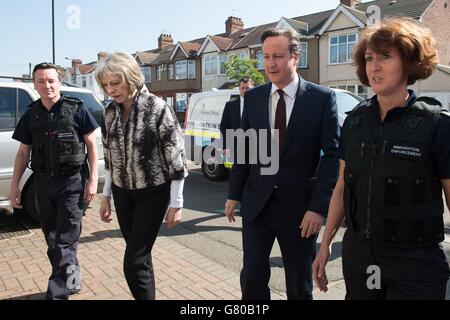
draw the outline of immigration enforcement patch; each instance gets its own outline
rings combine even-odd
[[[423,157],[424,152],[423,151],[421,146],[415,145],[403,145],[395,144],[390,148],[389,153],[391,156],[400,158],[404,159],[415,160],[421,160]]]

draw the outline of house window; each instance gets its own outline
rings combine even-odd
[[[188,63],[188,78],[191,79],[195,79],[196,77],[196,61],[194,60],[189,60]]]
[[[357,38],[356,34],[346,34],[348,35],[343,35],[330,38],[329,63],[332,64],[349,63],[353,62],[353,49],[356,44]]]
[[[187,61],[185,60],[181,61],[176,62],[175,67],[176,76],[176,80],[182,80],[187,78]]]
[[[226,55],[220,55],[220,74],[222,75],[226,74],[225,65],[225,63],[227,59],[226,60]]]
[[[360,85],[333,85],[328,87],[330,87],[330,88],[346,90],[358,95],[363,98],[366,99],[367,99],[368,96],[367,87]]]
[[[176,111],[179,112],[184,112],[186,108],[187,104],[187,93],[177,93],[176,96]]]
[[[174,65],[172,64],[171,63],[168,67],[168,78],[169,80],[173,80],[174,78]]]
[[[217,75],[218,74],[218,70],[217,65],[218,57],[216,56],[212,56],[210,57],[206,57],[205,60],[205,76]]]
[[[145,82],[146,83],[151,83],[151,67],[141,67],[141,70],[144,76]]]
[[[163,69],[163,66],[161,65],[160,64],[157,68],[157,79],[155,80],[160,81],[161,81]]]
[[[363,98],[366,99],[368,98],[368,94],[367,87],[360,85],[357,86],[358,90],[358,91],[354,93],[356,93]]]
[[[264,57],[263,52],[264,51],[260,50],[256,52],[256,60],[258,61],[257,66],[258,69],[260,70],[264,69]]]
[[[304,42],[300,42],[300,57],[299,61],[298,68],[306,68],[308,67],[307,62],[308,62],[307,58],[308,54],[308,43]]]
[[[85,82],[87,82],[86,75],[82,75],[82,87],[85,88],[87,87],[87,83]]]

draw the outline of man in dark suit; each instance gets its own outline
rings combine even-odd
[[[220,129],[222,137],[223,144],[223,148],[227,156],[230,157],[230,148],[226,140],[226,130],[235,130],[240,128],[241,120],[243,111],[244,103],[244,96],[245,92],[254,87],[253,81],[248,77],[242,77],[239,82],[239,86],[240,98],[232,101],[227,102],[224,109],[220,125]],[[230,160],[234,163],[233,159]]]
[[[275,139],[276,150],[269,148],[279,158],[279,169],[275,175],[265,175],[263,170],[266,166],[258,153],[257,160],[235,165],[231,173],[229,184],[229,196],[225,206],[225,212],[230,222],[234,221],[234,210],[238,202],[241,201],[241,213],[243,220],[243,238],[244,264],[241,274],[242,299],[248,300],[270,299],[270,290],[268,286],[270,275],[270,267],[269,258],[275,237],[280,245],[286,277],[287,299],[312,299],[312,281],[311,266],[315,256],[317,235],[320,230],[327,212],[333,188],[338,176],[338,163],[337,152],[339,133],[339,128],[335,94],[332,90],[306,81],[299,77],[296,71],[299,58],[299,38],[295,31],[273,28],[265,31],[262,36],[265,71],[271,82],[248,91],[245,95],[242,129],[246,131],[253,130],[267,130],[273,133],[268,138],[257,134],[258,141],[245,144],[247,154],[251,145],[259,146],[262,138],[270,145],[271,139]]]

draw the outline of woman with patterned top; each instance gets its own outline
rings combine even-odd
[[[172,227],[180,223],[183,204],[183,187],[187,172],[184,148],[184,138],[175,113],[163,100],[148,92],[144,84],[144,78],[138,65],[134,58],[128,54],[118,52],[100,62],[95,72],[97,81],[107,95],[114,99],[105,109],[101,125],[105,162],[106,176],[100,212],[101,220],[108,223],[111,221],[111,195],[113,195],[115,209],[120,227],[126,243],[124,262],[124,273],[133,297],[138,300],[155,300],[155,281],[151,255],[151,251],[170,202],[170,207],[166,215],[167,226]]]

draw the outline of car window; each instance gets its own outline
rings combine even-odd
[[[0,88],[0,131],[11,130],[15,128],[16,120],[16,88]]]
[[[18,113],[18,119],[20,119],[31,104],[33,101],[30,96],[27,92],[21,89],[19,89],[19,94]]]
[[[240,98],[240,95],[232,95],[230,99],[230,101],[234,101]]]
[[[78,99],[82,101],[84,105],[94,117],[98,124],[99,126],[101,123],[102,113],[103,109],[102,105],[96,98],[93,94],[85,92],[80,92],[66,91],[62,90],[61,92],[64,96],[77,98]]]

